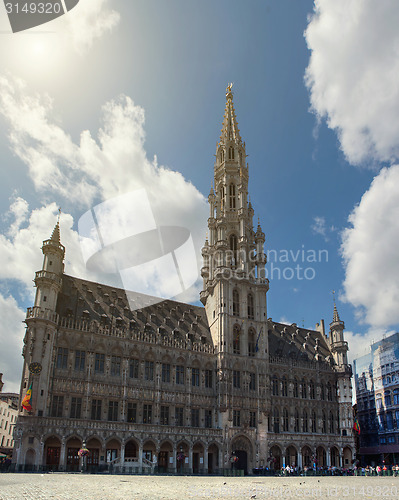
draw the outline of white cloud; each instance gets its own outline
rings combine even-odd
[[[305,36],[311,55],[305,78],[306,83],[310,91],[311,106],[318,119],[326,119],[328,126],[337,132],[344,153],[349,162],[356,164],[378,161],[389,162],[399,158],[399,82],[398,78],[399,70],[399,4],[396,0],[385,0],[379,3],[372,0],[315,0],[315,11],[310,20]]]
[[[74,217],[78,219],[82,212],[104,200],[116,197],[125,200],[126,210],[120,210],[117,219],[110,221],[109,226],[113,231],[119,227],[122,239],[124,212],[129,214],[129,200],[133,200],[139,189],[145,190],[158,226],[180,226],[190,230],[197,251],[198,269],[201,262],[199,250],[203,244],[207,211],[206,201],[200,192],[180,174],[147,159],[144,147],[144,111],[125,95],[103,105],[102,127],[95,138],[86,130],[81,133],[79,143],[75,143],[60,125],[56,124],[53,117],[53,103],[48,96],[31,95],[23,82],[7,77],[0,77],[0,112],[8,122],[10,143],[14,152],[27,165],[34,187],[47,198],[63,198],[68,210],[74,212]],[[37,220],[44,213],[53,215],[57,206],[51,205],[31,214],[28,228],[18,229],[26,213],[27,207],[22,200],[16,200],[10,210],[17,217],[6,237],[2,236],[0,252],[8,263],[7,270],[3,270],[3,277],[17,276],[26,283],[32,278],[33,269],[25,264],[38,261],[37,250],[42,239],[47,237],[55,222],[46,217],[46,225]],[[88,277],[89,273],[84,268],[80,254],[73,245],[77,244],[77,233],[71,233],[72,254],[74,258],[66,268],[66,272],[72,274],[71,268],[81,277]],[[17,254],[23,256],[22,268],[12,267]],[[197,300],[198,288],[185,295],[185,300]],[[26,244],[31,236],[37,243],[38,247]],[[68,223],[70,232],[74,220],[69,216]],[[98,274],[91,273],[98,281],[103,281]],[[67,245],[67,255],[71,255],[71,247]],[[66,244],[64,230],[62,243]]]
[[[67,24],[67,33],[71,36],[74,47],[79,52],[85,52],[90,48],[95,40],[101,37],[106,33],[113,30],[119,23],[120,19],[119,13],[109,8],[110,0],[81,0],[75,8],[70,11],[65,17]]]
[[[22,358],[21,356],[23,343],[24,329],[22,322],[25,318],[25,312],[19,308],[17,303],[12,296],[5,297],[0,293],[0,315],[1,319],[0,326],[0,342],[1,364],[1,370],[5,384],[3,392],[19,392],[19,387],[22,370]]]
[[[363,196],[359,204],[350,215],[349,220],[352,226],[343,232],[343,241],[341,249],[345,264],[346,272],[344,284],[345,298],[358,308],[358,319],[363,322],[384,327],[399,323],[399,254],[398,250],[399,232],[399,165],[395,165],[389,168],[382,169],[379,175],[375,177],[369,189]]]
[[[311,227],[312,231],[317,234],[319,234],[325,238],[326,236],[326,222],[325,217],[315,216],[313,219],[313,223]]]

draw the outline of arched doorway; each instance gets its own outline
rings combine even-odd
[[[170,458],[173,457],[173,444],[167,441],[162,443],[160,449],[158,456],[158,472],[162,473],[166,473],[168,470],[169,465],[170,461]]]
[[[115,463],[115,462],[120,455],[121,445],[119,441],[117,439],[113,438],[114,439],[109,440],[106,445],[106,463]]]
[[[285,464],[286,466],[290,466],[294,468],[298,466],[297,457],[297,452],[294,446],[290,445],[286,450],[285,457]]]
[[[80,439],[76,437],[73,437],[68,440],[66,444],[67,457],[66,472],[75,472],[79,470],[79,461],[80,461],[78,453],[82,443]]]
[[[150,461],[152,465],[154,455],[156,450],[156,446],[152,440],[149,440],[144,443],[143,448],[143,463],[148,466]]]
[[[25,471],[30,471],[34,470],[35,463],[36,453],[33,449],[28,449],[25,456]]]
[[[216,473],[218,468],[219,468],[219,449],[217,445],[213,444],[208,447],[208,474],[212,474]]]
[[[196,443],[193,448],[193,472],[194,474],[198,474],[204,467],[204,446],[200,443]]]
[[[278,445],[274,445],[270,450],[268,461],[268,465],[271,470],[277,471],[281,469],[282,465],[282,459],[281,461],[282,453],[280,448]]]
[[[312,461],[312,454],[311,450],[309,446],[304,446],[301,451],[302,455],[302,466],[303,468],[308,467],[308,468],[313,466]]]
[[[45,455],[45,461],[47,469],[54,471],[58,470],[60,463],[60,458],[61,442],[57,437],[53,436],[46,439],[44,451]]]
[[[135,461],[133,460],[137,458],[137,445],[135,441],[131,439],[132,440],[127,441],[125,445],[125,461],[128,462]]]
[[[343,468],[347,469],[351,467],[352,461],[352,451],[350,447],[345,447],[343,450],[343,465],[342,463]]]
[[[176,456],[176,469],[178,473],[182,473],[187,469],[189,465],[188,460],[189,462],[189,448],[187,443],[183,442],[179,442],[176,447],[177,451]]]
[[[245,475],[249,474],[248,473],[248,468],[252,460],[252,447],[249,439],[244,436],[240,436],[233,440],[231,449],[231,453],[232,457],[237,457],[237,461],[232,462],[232,468],[240,470],[243,470]]]
[[[86,447],[87,447],[89,451],[89,455],[87,457],[87,467],[88,471],[97,471],[98,469],[99,463],[100,451],[102,447],[100,441],[96,438],[92,438],[87,441]]]
[[[337,448],[333,446],[330,450],[330,455],[331,461],[330,459],[331,466],[335,467],[339,467],[340,466],[339,461],[339,452]]]
[[[316,457],[317,461],[316,464],[317,468],[326,466],[326,453],[325,449],[321,446],[318,446],[316,452]]]

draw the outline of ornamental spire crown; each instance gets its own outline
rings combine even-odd
[[[220,143],[225,144],[229,141],[231,141],[238,145],[242,145],[242,141],[239,130],[236,116],[233,101],[232,82],[226,87],[226,103],[224,116],[220,139]]]

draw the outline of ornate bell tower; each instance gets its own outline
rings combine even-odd
[[[264,251],[265,236],[258,222],[256,233],[253,227],[254,211],[248,199],[248,166],[246,162],[245,144],[241,139],[233,103],[232,84],[226,88],[226,103],[220,139],[216,148],[216,160],[214,166],[214,185],[209,194],[210,215],[208,221],[209,235],[202,250],[203,262],[201,273],[203,280],[203,290],[200,296],[205,307],[212,336],[218,355],[218,405],[220,425],[225,429],[229,449],[225,449],[225,457],[234,452],[234,442],[229,441],[237,431],[236,427],[256,427],[258,448],[262,448],[262,442],[265,438],[269,387],[268,378],[268,339],[266,294],[270,285],[265,276],[266,257]]]
[[[56,311],[57,300],[62,284],[62,278],[64,267],[65,248],[60,241],[60,235],[59,220],[57,222],[50,239],[43,241],[42,251],[44,255],[42,269],[36,272],[35,277],[36,294],[34,307],[28,308],[25,322],[27,326],[24,341],[23,353],[24,361],[21,386],[21,398],[25,395],[27,389],[32,383],[32,413],[36,416],[46,416],[49,406],[49,393],[51,372],[51,367],[55,361],[52,357],[54,352],[58,323],[58,315]],[[25,410],[21,410],[21,415],[26,414]]]
[[[337,387],[337,394],[339,406],[339,412],[340,430],[344,436],[351,436],[353,424],[352,401],[352,385],[351,381],[352,373],[352,369],[350,364],[348,364],[347,354],[348,350],[348,343],[344,338],[344,322],[340,319],[335,302],[334,303],[333,320],[330,324],[330,334],[329,338],[330,344],[330,348],[336,362],[335,370],[338,374]]]

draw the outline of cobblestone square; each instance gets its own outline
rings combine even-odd
[[[222,500],[269,499],[313,498],[318,499],[399,499],[399,478],[393,477],[289,477],[285,478],[271,477],[204,477],[182,476],[142,476],[67,474],[62,473],[51,473],[47,474],[0,474],[0,500],[137,500],[208,499]]]

